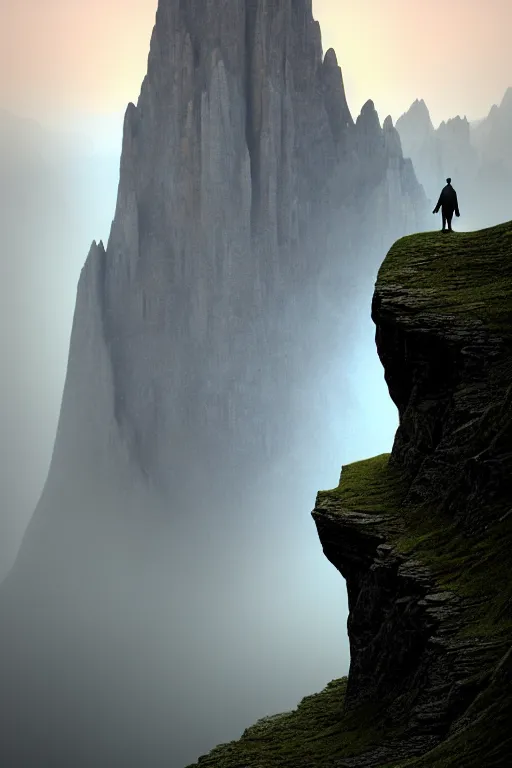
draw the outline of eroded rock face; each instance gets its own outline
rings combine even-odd
[[[389,252],[379,272],[372,307],[378,349],[391,395],[399,410],[400,422],[392,452],[343,466],[338,488],[319,492],[313,514],[324,553],[346,580],[349,604],[348,630],[351,653],[349,677],[329,684],[335,707],[326,706],[326,691],[306,697],[290,715],[247,730],[240,740],[218,746],[196,764],[222,768],[252,767],[379,768],[398,765],[413,768],[505,766],[510,762],[512,581],[512,547],[510,463],[512,413],[510,409],[510,376],[512,361],[512,227],[511,223],[487,230],[452,237],[430,232],[399,240]],[[471,469],[475,460],[484,465],[488,456],[493,465],[492,483]]]
[[[472,679],[478,672],[484,654],[470,642],[451,640],[462,624],[459,596],[440,590],[425,563],[399,552],[389,543],[401,528],[401,521],[386,514],[380,519],[377,515],[351,514],[338,505],[320,497],[313,511],[324,553],[346,578],[349,603],[348,633],[350,638],[351,660],[345,703],[347,711],[369,706],[376,708],[374,718],[384,730],[406,725],[405,736],[386,740],[366,758],[358,758],[346,764],[357,766],[380,766],[390,759],[424,753],[436,745],[480,689],[479,681]],[[504,643],[497,643],[495,649],[498,654]]]
[[[457,258],[457,249],[464,255],[464,240],[446,251],[434,245],[428,256],[446,273],[438,279],[453,281],[442,289],[434,285],[428,292],[418,288],[411,291],[409,280],[378,285],[373,298],[372,315],[377,327],[376,341],[391,396],[399,411],[400,423],[393,446],[392,461],[408,470],[414,479],[409,490],[409,498],[416,503],[434,501],[453,516],[470,533],[492,524],[505,512],[509,500],[506,492],[510,472],[509,445],[512,413],[510,318],[507,307],[498,310],[496,327],[491,327],[482,313],[485,303],[489,304],[488,311],[492,313],[492,297],[486,296],[486,284],[493,280],[507,293],[509,265],[505,263],[510,246],[510,224],[473,235],[473,246],[463,258]],[[468,311],[463,313],[449,294],[462,289],[456,273],[460,269],[467,282],[464,292],[475,291],[476,300],[468,300]],[[409,263],[402,268],[420,274],[425,258],[410,254]],[[437,312],[430,305],[436,306],[438,290],[443,295]],[[494,496],[503,498],[503,504],[493,504]]]
[[[400,421],[391,454],[343,468],[337,491],[319,493],[313,514],[324,552],[347,581],[351,659],[345,706],[350,709],[373,703],[377,708],[377,720],[390,728],[402,727],[402,733],[363,757],[346,761],[346,766],[378,766],[394,758],[425,754],[441,741],[446,751],[464,728],[477,728],[477,712],[492,720],[495,716],[482,701],[495,702],[496,718],[511,707],[510,696],[491,691],[496,673],[507,661],[510,647],[510,535],[512,415],[512,319],[510,315],[512,224],[448,239],[436,234],[405,238],[394,245],[380,271],[373,298],[372,316],[376,326],[376,342],[390,394],[398,409]],[[497,725],[492,748],[501,756],[507,736]],[[481,765],[477,747],[468,765]]]

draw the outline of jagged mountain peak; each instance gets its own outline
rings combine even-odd
[[[409,108],[408,112],[417,115],[422,115],[426,117],[430,118],[430,113],[428,108],[424,99],[415,99]]]
[[[240,431],[277,374],[269,368],[255,376],[245,337],[267,357],[270,337],[286,331],[267,327],[285,299],[292,306],[322,271],[340,276],[344,239],[367,251],[418,225],[423,195],[409,163],[403,161],[399,137],[390,120],[382,130],[373,101],[368,99],[354,125],[347,103],[335,51],[322,54],[320,31],[308,1],[273,4],[228,2],[234,13],[220,22],[220,3],[160,1],[152,36],[147,69],[137,104],[126,105],[117,204],[107,245],[93,243],[80,280],[63,405],[50,476],[62,474],[77,447],[69,443],[80,418],[86,423],[77,466],[87,480],[100,455],[117,456],[111,448],[118,441],[123,465],[130,461],[141,476],[170,490],[176,476],[168,467],[188,465],[188,453],[173,447],[182,439],[193,455],[201,442],[206,455],[223,456],[216,447],[221,431],[231,435],[230,454],[250,453],[261,439],[268,445],[264,424],[251,431],[251,441],[241,440]],[[81,385],[95,356],[94,345],[101,349],[104,371],[94,382],[97,403],[102,402],[104,434],[87,415],[91,406]],[[381,216],[398,193],[404,201],[398,217]],[[289,308],[286,322],[295,327],[299,319],[289,320],[297,310]],[[69,394],[79,381],[80,393]]]
[[[425,109],[418,101],[395,123],[401,138],[404,154],[412,159],[415,170],[430,199],[436,199],[444,179],[449,176],[454,178],[464,206],[461,222],[462,228],[489,227],[500,221],[506,221],[510,214],[512,161],[510,138],[512,127],[512,108],[507,108],[507,103],[512,104],[510,88],[505,95],[500,105],[493,105],[486,118],[470,123],[465,115],[458,115],[441,122],[438,128],[434,129],[430,121],[424,123]],[[412,116],[413,108],[420,117],[419,121]]]
[[[160,0],[151,41],[147,72],[136,104],[128,104],[125,115],[117,204],[107,246],[94,241],[80,276],[59,425],[48,479],[6,588],[10,604],[40,605],[44,616],[0,617],[15,629],[5,632],[0,661],[1,691],[17,656],[17,635],[29,639],[23,686],[12,717],[30,724],[33,761],[4,759],[3,748],[22,755],[24,742],[6,727],[10,744],[0,743],[0,763],[31,768],[43,760],[54,765],[77,765],[76,754],[95,752],[94,765],[148,765],[147,743],[156,755],[196,731],[197,710],[208,723],[207,704],[217,698],[226,678],[225,660],[245,647],[244,629],[238,627],[211,652],[208,613],[227,583],[235,603],[247,602],[247,584],[233,580],[233,551],[250,560],[257,547],[247,548],[247,524],[254,509],[280,502],[266,497],[262,480],[280,462],[291,462],[290,449],[307,430],[320,435],[315,408],[304,417],[304,403],[321,401],[331,384],[312,375],[324,349],[339,349],[352,322],[345,308],[355,294],[371,291],[377,261],[395,238],[424,227],[425,198],[389,124],[383,132],[373,102],[368,101],[354,125],[346,101],[341,73],[333,52],[323,56],[319,27],[311,14],[311,1],[260,2]],[[143,638],[126,656],[125,668],[106,683],[96,659],[106,658],[100,639],[108,634],[117,649],[131,636],[134,606],[142,611]],[[154,656],[154,645],[164,648],[166,675],[146,686],[154,702],[154,690],[167,702],[175,695],[175,721],[164,704],[150,723],[136,673]],[[66,646],[67,627],[76,626],[77,618],[99,628],[84,657]],[[74,733],[67,744],[50,744],[37,724],[51,694],[60,732]],[[209,683],[185,714],[176,691],[199,672]],[[189,593],[178,585],[197,583],[197,563],[217,574]],[[84,705],[105,700],[112,703],[96,710],[102,724],[82,717]],[[192,636],[198,644],[193,669],[181,669]],[[176,628],[189,627],[193,613],[198,627],[184,640]],[[116,706],[122,698],[134,708],[126,719]],[[263,534],[267,540],[275,535],[276,510]],[[41,665],[60,672],[41,681]],[[109,727],[124,734],[116,748]],[[69,699],[78,715],[73,722],[67,717]],[[231,621],[221,606],[214,621]],[[87,682],[70,674],[87,668]],[[59,643],[51,642],[58,616]],[[224,544],[218,532],[230,531]],[[140,739],[140,722],[148,732]]]
[[[156,413],[169,413],[185,430],[183,410],[178,416],[176,397],[186,375],[196,383],[187,387],[187,398],[196,403],[189,416],[203,437],[206,431],[200,421],[215,410],[205,406],[204,378],[217,382],[210,397],[230,398],[226,377],[233,382],[249,364],[243,343],[229,332],[235,318],[240,328],[255,327],[264,303],[286,290],[290,279],[299,272],[306,283],[312,267],[308,251],[319,230],[330,239],[333,226],[357,230],[354,215],[343,224],[332,212],[344,203],[351,177],[363,196],[386,186],[388,166],[399,176],[407,201],[402,213],[409,223],[416,219],[419,188],[409,166],[403,162],[399,137],[389,120],[382,130],[373,100],[367,100],[354,124],[347,104],[340,67],[333,48],[322,54],[320,27],[313,17],[311,1],[272,3],[262,2],[159,0],[146,73],[137,102],[126,105],[116,209],[101,269],[85,270],[97,283],[88,294],[98,302],[99,328],[108,351],[115,396],[114,430],[118,430],[132,460],[147,474],[166,475],[169,457],[159,450],[154,428]],[[166,335],[172,329],[175,358],[187,360],[158,375],[136,361],[149,356],[143,339],[152,329],[156,372],[168,355]],[[247,408],[241,387],[232,383],[243,406],[227,408],[232,426]],[[324,265],[338,262],[326,240]],[[92,248],[88,259],[98,259],[103,245]],[[374,226],[371,237],[381,240],[381,225]]]
[[[331,130],[335,141],[339,142],[341,138],[349,128],[353,127],[354,122],[347,103],[341,68],[340,69],[335,51],[331,48],[326,52],[323,62],[322,74],[321,78],[324,95],[324,103],[329,119]]]
[[[382,129],[381,128],[379,117],[373,101],[374,100],[368,99],[363,105],[359,114],[356,120],[356,128],[363,131],[363,133],[380,134]]]
[[[430,116],[428,108],[423,98],[419,99],[415,99],[411,105],[408,111],[410,112],[414,112],[418,114],[422,114]]]
[[[459,114],[441,122],[438,129],[453,129],[457,130],[463,127],[465,128],[470,124],[466,116],[461,117]]]
[[[399,117],[396,122],[396,127],[400,130],[420,130],[423,132],[432,133],[434,129],[427,105],[423,99],[416,99],[411,105],[408,110]]]
[[[388,131],[394,128],[393,121],[391,115],[387,115],[383,123],[383,130]]]
[[[338,67],[338,62],[337,55],[334,48],[329,48],[325,54],[324,59],[324,65],[332,67]]]
[[[471,140],[471,126],[466,116],[462,117],[458,115],[445,121],[441,122],[436,132],[436,138],[438,142],[446,142],[446,151],[450,153],[453,161],[455,157],[460,157],[463,152],[467,152],[466,163],[471,162],[471,155],[472,151]],[[452,175],[451,170],[447,175]]]
[[[399,159],[403,157],[402,149],[402,145],[399,133],[395,126],[393,125],[393,121],[391,115],[388,115],[383,122],[383,130],[386,147],[390,157],[394,157]]]
[[[363,105],[361,109],[361,115],[376,113],[376,110],[375,105],[372,99],[368,99]]]

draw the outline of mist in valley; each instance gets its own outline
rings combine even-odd
[[[299,381],[289,381],[289,399],[293,402],[292,431],[269,461],[263,456],[249,470],[225,472],[219,489],[206,464],[190,468],[191,477],[178,501],[159,503],[157,491],[126,491],[123,506],[112,474],[112,488],[74,486],[69,470],[62,507],[50,512],[60,520],[48,549],[61,555],[31,561],[30,535],[13,573],[23,573],[21,590],[31,622],[36,618],[38,655],[29,649],[9,674],[13,689],[34,689],[32,718],[7,711],[3,733],[24,746],[18,759],[37,762],[29,744],[51,739],[77,765],[106,764],[119,754],[121,740],[124,764],[181,766],[222,739],[234,738],[256,718],[294,707],[302,697],[348,671],[347,606],[343,580],[323,556],[310,514],[317,490],[337,485],[341,465],[390,448],[397,421],[374,346],[369,307],[380,254],[371,253],[366,274],[358,275],[356,265],[346,265],[349,284],[341,290],[321,281],[326,342]],[[4,379],[3,418],[3,575],[13,563],[25,527],[40,496],[50,462],[66,368],[72,314],[81,259],[89,241],[108,230],[119,160],[113,156],[92,159],[77,152],[39,168],[38,185],[19,175],[20,194],[32,189],[33,198],[4,221],[3,271],[11,270],[9,285],[4,279],[4,343],[11,375]],[[96,509],[105,518],[104,541],[87,546],[87,525],[70,551],[66,525],[71,506],[73,519],[90,520]],[[15,603],[3,600],[3,623],[10,628],[2,643],[16,642],[18,658],[23,637],[33,639],[33,628],[24,628]],[[89,592],[90,610],[74,606],[77,592]],[[271,403],[261,419],[280,420]],[[49,697],[41,708],[40,689]],[[101,692],[97,688],[98,666],[101,670]],[[77,566],[82,552],[88,560]],[[62,698],[68,701],[63,718]]]
[[[1,762],[7,766],[39,767],[43,750],[54,768],[104,766],[181,768],[218,743],[236,738],[258,718],[294,708],[300,699],[348,672],[347,598],[343,579],[324,558],[310,514],[318,490],[337,486],[341,465],[390,450],[398,420],[375,348],[370,303],[378,268],[394,239],[415,229],[405,202],[399,223],[382,232],[371,225],[392,218],[386,195],[391,188],[408,200],[411,165],[404,165],[390,128],[377,146],[392,158],[366,211],[346,203],[327,237],[321,225],[309,235],[306,263],[289,267],[290,285],[277,301],[275,285],[261,285],[262,316],[252,321],[254,307],[233,289],[231,332],[240,334],[231,356],[223,344],[208,350],[210,322],[222,329],[223,295],[212,297],[187,283],[188,260],[172,262],[176,293],[163,310],[170,270],[154,234],[165,214],[139,209],[137,238],[128,230],[129,194],[119,190],[122,115],[112,118],[108,143],[102,142],[106,126],[85,126],[80,137],[3,115],[0,182],[2,351],[5,368],[1,391],[0,532],[0,620]],[[154,255],[151,270],[116,255],[115,244],[126,236]],[[367,135],[376,130],[371,105],[360,119],[352,154],[363,153]],[[200,288],[223,286],[213,263],[196,265]],[[413,183],[418,216],[434,223],[428,198]],[[144,289],[132,297],[115,288],[139,280]],[[365,175],[358,165],[344,192]],[[485,132],[480,128],[478,157],[485,157]],[[196,349],[189,325],[205,336]],[[418,183],[433,186],[414,165]],[[173,385],[152,387],[153,376]],[[236,282],[231,273],[222,277],[232,289]],[[131,145],[125,144],[125,162],[131,159]],[[457,189],[464,213],[464,187]],[[407,156],[426,150],[413,146]],[[167,326],[154,321],[165,315]]]

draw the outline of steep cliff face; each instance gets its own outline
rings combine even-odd
[[[305,699],[295,711],[249,728],[238,743],[222,746],[198,762],[204,766],[311,766],[356,768],[455,767],[508,766],[510,750],[512,615],[511,549],[512,345],[512,223],[447,239],[436,233],[402,238],[390,250],[379,272],[372,305],[377,347],[391,395],[399,411],[400,423],[391,453],[343,467],[338,489],[319,493],[313,514],[324,553],[346,579],[350,613],[348,623],[352,662],[347,680],[333,681],[323,692]]]
[[[510,311],[512,226],[508,224],[442,242],[435,235],[406,238],[394,244],[379,273],[372,308],[378,350],[391,396],[399,411],[400,423],[391,454],[344,468],[338,491],[319,495],[314,515],[325,554],[347,579],[351,660],[345,706],[356,707],[367,701],[378,702],[388,727],[401,727],[400,737],[388,748],[389,761],[415,753],[422,754],[441,741],[443,746],[422,764],[437,764],[437,760],[459,759],[465,765],[501,764],[509,747],[507,734],[498,727],[478,754],[478,718],[488,723],[510,711],[512,700],[506,684],[511,644],[510,535],[512,416],[512,315]],[[386,752],[381,749],[367,764],[381,765]],[[482,758],[491,743],[491,757]]]
[[[315,285],[324,285],[348,263],[349,247],[359,250],[363,241],[372,253],[399,234],[421,228],[424,200],[409,163],[402,159],[397,135],[390,122],[382,130],[371,102],[354,125],[347,106],[340,72],[333,50],[322,58],[319,26],[312,17],[311,2],[204,3],[167,0],[159,4],[145,78],[137,105],[130,104],[126,112],[117,206],[107,248],[96,313],[104,316],[103,337],[109,349],[116,408],[105,415],[138,469],[155,483],[171,488],[176,480],[169,467],[180,460],[186,467],[199,450],[207,455],[218,449],[219,429],[226,438],[222,448],[238,456],[245,451],[247,418],[256,421],[270,396],[286,411],[287,396],[275,385],[281,375],[292,375],[303,358],[282,361],[275,353],[308,309],[318,315]],[[272,370],[265,366],[255,378],[250,358],[274,356]],[[255,423],[252,436],[259,448],[274,439]],[[182,446],[178,456],[169,454],[170,435]],[[70,446],[58,440],[54,465],[61,450],[68,453]],[[304,350],[319,331],[318,324],[303,342]]]
[[[390,394],[399,411],[400,422],[392,452],[393,463],[407,468],[415,476],[407,497],[415,503],[443,502],[443,507],[469,533],[481,531],[494,523],[503,510],[494,504],[494,492],[501,494],[506,505],[510,470],[508,439],[510,396],[510,328],[512,312],[509,302],[511,229],[509,224],[474,233],[462,234],[442,247],[432,244],[427,265],[423,254],[411,252],[406,239],[392,251],[381,270],[372,309],[377,328],[377,347],[384,366]],[[429,292],[422,289],[427,280],[433,286]]]
[[[49,476],[14,567],[0,592],[2,624],[9,628],[1,639],[0,690],[9,719],[0,756],[8,765],[40,765],[41,756],[53,765],[159,765],[170,755],[177,761],[211,743],[224,715],[204,716],[204,729],[198,736],[192,727],[198,708],[217,698],[227,679],[226,660],[246,654],[254,668],[266,662],[262,648],[241,652],[251,619],[239,618],[238,630],[224,630],[235,606],[247,603],[249,534],[262,506],[254,488],[277,456],[289,454],[297,425],[296,392],[314,392],[321,399],[326,383],[312,380],[321,349],[340,342],[329,308],[371,287],[380,254],[397,236],[422,228],[426,200],[389,118],[381,128],[373,103],[368,101],[355,123],[348,110],[340,71],[333,50],[323,56],[318,25],[313,18],[311,1],[160,0],[140,99],[126,109],[117,203],[108,243],[93,243],[80,277],[61,412]],[[213,675],[206,694],[201,681]]]

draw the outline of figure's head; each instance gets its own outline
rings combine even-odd
[[[450,184],[451,184],[451,179],[450,177],[446,179],[447,183]]]

